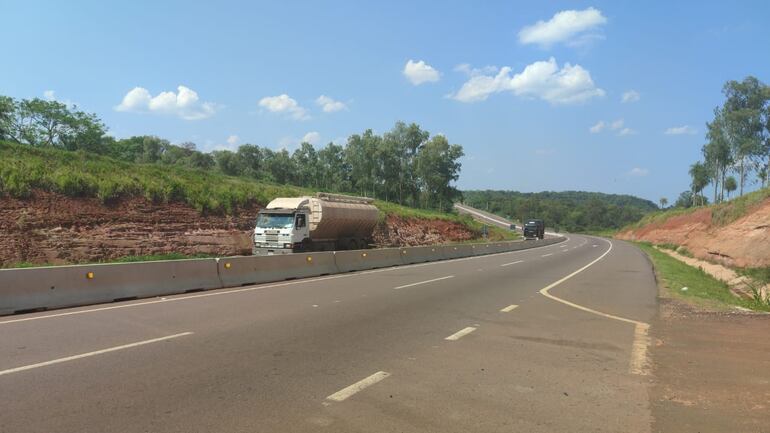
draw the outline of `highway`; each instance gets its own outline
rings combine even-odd
[[[0,319],[0,432],[459,432],[650,431],[652,421],[648,401],[647,326],[656,314],[656,282],[644,253],[624,242],[570,234],[565,242],[529,250],[269,284],[4,317]]]

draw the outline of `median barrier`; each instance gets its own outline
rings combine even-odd
[[[223,287],[217,275],[216,263],[214,259],[193,259],[187,260],[107,264],[82,265],[39,268],[10,269],[0,270],[0,315],[23,311],[57,308],[108,302],[186,292],[192,290],[203,290]]]
[[[442,248],[442,252],[445,259],[450,259],[466,257],[473,256],[476,250],[471,245],[467,244],[460,244],[458,245],[447,245]]]
[[[243,256],[229,257],[217,259],[217,266],[221,282],[224,287],[231,287],[284,280],[289,279],[310,277],[338,273],[333,252],[320,252],[318,253],[303,253],[268,256]]]
[[[442,251],[442,247],[438,246],[420,246],[416,247],[407,247],[401,249],[401,257],[403,264],[408,264],[421,263],[440,260],[444,258]]]
[[[395,248],[385,248],[383,249],[360,250],[344,251],[338,251],[334,253],[334,258],[336,266],[339,272],[346,272],[366,270],[393,266],[402,264],[401,255],[401,249]]]

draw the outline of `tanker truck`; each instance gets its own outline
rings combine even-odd
[[[374,199],[337,194],[317,193],[315,197],[308,196],[288,198],[276,198],[259,212],[253,236],[253,255],[273,255],[297,252],[342,250],[367,248],[371,242],[372,232],[378,220],[378,210],[372,203]]]

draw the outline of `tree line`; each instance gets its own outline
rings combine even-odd
[[[458,180],[461,168],[459,160],[464,154],[461,145],[450,144],[444,135],[432,136],[415,123],[397,122],[391,130],[379,135],[369,129],[360,134],[352,134],[343,145],[331,142],[319,149],[304,141],[292,153],[286,149],[276,150],[251,144],[240,145],[236,150],[199,151],[194,143],[171,144],[168,140],[153,136],[135,136],[123,139],[116,139],[108,135],[106,126],[97,116],[59,102],[39,99],[20,100],[0,95],[0,140],[7,140],[31,146],[49,146],[74,151],[90,152],[133,163],[174,165],[203,170],[213,170],[228,175],[281,184],[287,184],[324,191],[354,193],[410,206],[446,210],[461,196],[453,184]]]
[[[737,189],[739,195],[743,195],[745,187],[752,183],[758,183],[762,187],[770,186],[768,175],[770,168],[770,87],[753,76],[749,76],[741,81],[732,80],[725,83],[722,90],[725,100],[723,104],[715,108],[713,121],[707,123],[706,143],[702,148],[703,160],[690,165],[691,189],[681,194],[675,205],[681,207],[688,207],[708,204],[708,200],[704,191],[710,184],[713,188],[713,203],[721,202]]]
[[[656,205],[650,201],[633,196],[576,191],[554,192],[524,193],[513,191],[487,191],[463,191],[464,203],[476,208],[486,210],[522,223],[531,218],[543,218],[547,227],[570,232],[593,231],[621,228],[628,224],[638,221],[645,214],[657,209]]]

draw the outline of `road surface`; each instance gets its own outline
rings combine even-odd
[[[624,242],[572,235],[563,243],[529,250],[371,271],[0,318],[0,432],[462,432],[649,431],[652,423],[648,401],[647,328],[656,311],[656,283],[644,253]]]

